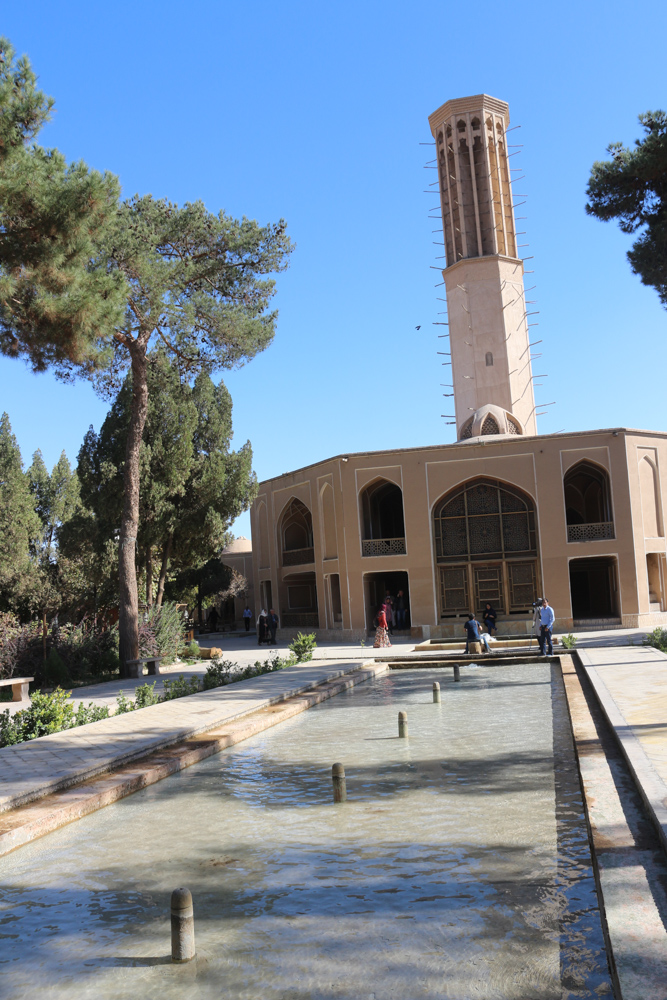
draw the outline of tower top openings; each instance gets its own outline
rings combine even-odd
[[[497,434],[537,434],[530,354],[528,321],[523,282],[523,263],[518,254],[506,133],[510,122],[508,104],[486,94],[447,101],[428,118],[436,146],[440,196],[447,267],[442,271],[446,289],[458,439]]]

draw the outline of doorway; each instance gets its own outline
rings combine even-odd
[[[618,616],[617,601],[617,589],[616,560],[612,557],[596,557],[598,558],[579,559],[571,561],[569,566],[572,615],[574,620],[605,618],[612,618]]]
[[[408,579],[408,573],[404,571],[383,572],[364,574],[364,591],[366,622],[366,626],[369,630],[373,628],[373,624],[379,607],[384,600],[387,590],[395,600],[399,591],[403,591],[406,604],[406,630],[410,628],[411,623],[410,614],[410,605]]]

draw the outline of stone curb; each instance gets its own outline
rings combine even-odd
[[[42,836],[119,800],[296,715],[334,696],[387,671],[387,663],[357,667],[311,686],[309,690],[288,694],[246,714],[158,750],[150,752],[141,759],[59,791],[0,814],[0,857]]]
[[[637,788],[645,803],[659,835],[663,848],[667,853],[667,786],[657,772],[618,706],[597,670],[589,654],[582,650],[574,650],[579,662],[589,678],[599,703],[626,759]]]
[[[113,753],[88,765],[73,766],[69,773],[43,781],[23,794],[0,795],[0,814],[60,790],[73,786],[151,753],[228,723],[256,711],[258,706],[245,708],[239,703],[239,710],[227,716],[224,720],[203,721],[198,725],[179,725],[172,723],[164,736],[154,732],[149,745]],[[318,685],[348,674],[358,669],[360,662],[349,662],[347,668],[327,669],[326,663],[320,664],[327,674],[315,680],[295,684],[265,699],[265,704],[260,707],[270,706],[307,691]],[[11,756],[14,751],[36,751],[38,747],[46,749],[50,743],[62,737],[63,733],[55,733],[21,744],[0,749],[0,763],[11,767]],[[68,739],[79,734],[83,740],[107,730],[116,716],[75,729],[66,731]],[[215,696],[229,690],[229,686],[188,695],[177,701],[182,704],[193,703],[196,698],[205,705],[215,700]],[[172,701],[139,710],[138,716],[144,724],[168,706],[175,705]],[[239,685],[252,683],[264,676],[273,678],[277,674],[271,673],[244,681],[239,681]],[[317,666],[317,661],[306,666]]]

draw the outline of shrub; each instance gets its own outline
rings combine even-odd
[[[95,705],[91,702],[86,706],[81,702],[78,707],[75,716],[75,725],[78,726],[94,722],[110,717],[110,711],[108,706],[104,705]]]
[[[230,661],[216,660],[207,668],[203,678],[203,690],[209,690],[230,683],[233,675],[234,671],[239,669],[237,665]]]
[[[67,686],[70,680],[67,668],[63,660],[58,651],[55,647],[51,647],[41,672],[43,681],[48,685],[55,688],[59,688]]]
[[[565,649],[572,649],[576,646],[577,640],[576,636],[572,634],[568,634],[560,637],[560,641],[562,645]]]
[[[658,627],[647,635],[646,635],[642,641],[642,645],[650,646],[667,653],[667,629]]]
[[[182,654],[185,658],[196,659],[200,659],[200,648],[197,642],[192,640],[186,647]]]
[[[140,625],[139,632],[140,657],[153,656],[176,657],[181,649],[183,640],[184,622],[184,617],[182,613],[174,602],[165,602],[161,607],[154,606],[149,609]]]
[[[110,626],[85,618],[77,625],[68,623],[56,627],[52,630],[50,638],[51,646],[55,648],[63,661],[71,678],[77,680],[93,677],[98,677],[119,671],[118,645],[118,625]]]
[[[135,700],[134,707],[137,709],[148,707],[159,703],[161,700],[160,696],[155,691],[155,681],[151,684],[145,683],[138,686],[135,690]]]
[[[160,700],[165,701],[182,697],[199,692],[199,677],[185,678],[182,674],[179,677],[173,680],[165,679],[163,683],[164,689],[164,693]]]
[[[293,642],[289,644],[289,648],[296,658],[297,663],[308,661],[312,659],[313,651],[316,647],[315,633],[305,634],[299,632]]]

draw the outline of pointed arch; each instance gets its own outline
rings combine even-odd
[[[535,504],[532,498],[520,488],[497,480],[480,477],[461,484],[447,493],[433,507],[435,552],[439,575],[440,617],[455,616],[467,611],[481,613],[487,601],[500,613],[525,613],[537,596],[539,578],[538,543]]]
[[[643,522],[644,526],[644,536],[648,538],[663,537],[663,530],[660,503],[660,494],[657,468],[648,456],[644,454],[639,463],[639,472]]]
[[[568,541],[590,541],[614,538],[614,529],[611,508],[611,495],[609,477],[607,469],[585,458],[568,469],[563,479]]]
[[[362,555],[374,555],[405,554],[405,533],[402,490],[398,485],[383,478],[378,478],[364,488],[359,495],[362,532]]]
[[[312,515],[307,506],[299,499],[293,496],[284,509],[280,522],[280,535],[282,554],[282,562],[284,566],[314,563]]]
[[[330,483],[325,482],[320,491],[320,504],[322,528],[323,555],[324,559],[332,559],[336,558],[338,553],[337,548],[336,521],[334,494],[333,489]]]

